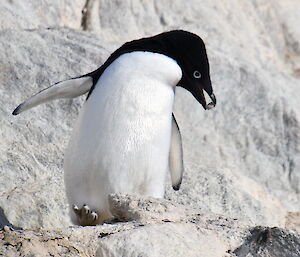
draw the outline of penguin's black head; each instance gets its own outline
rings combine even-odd
[[[174,59],[175,59],[181,68],[183,73],[182,78],[178,85],[188,90],[205,109],[209,109],[213,108],[216,104],[216,100],[211,83],[209,66],[209,62],[207,56],[205,45],[200,37],[192,33],[185,31],[180,30],[176,30],[160,34],[165,36],[161,39],[165,41],[167,54]],[[209,95],[212,101],[207,105],[203,89]]]
[[[95,85],[95,81],[97,81],[106,67],[112,63],[116,58],[125,53],[136,51],[144,51],[160,53],[170,57],[176,61],[182,70],[182,78],[178,84],[180,86],[191,92],[198,102],[202,105],[204,109],[212,109],[216,104],[216,99],[212,89],[209,68],[209,64],[204,43],[200,37],[195,34],[181,30],[174,30],[172,31],[166,32],[150,37],[131,41],[124,44],[111,55],[105,63],[105,64],[95,71],[89,74],[94,80],[94,84],[89,93],[88,96],[90,95]],[[204,91],[209,95],[212,101],[208,105],[206,102]]]

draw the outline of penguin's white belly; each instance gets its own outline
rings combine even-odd
[[[168,168],[168,158],[170,146],[172,109],[174,97],[174,88],[181,78],[181,70],[177,63],[170,58],[160,54],[145,52],[132,52],[120,56],[104,71],[91,95],[84,105],[81,111],[67,150],[65,156],[65,180],[67,196],[70,204],[82,205],[87,204],[94,209],[100,210],[106,208],[107,195],[111,193],[121,193],[138,194],[156,197],[163,197],[166,172]]]

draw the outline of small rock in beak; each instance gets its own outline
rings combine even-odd
[[[214,108],[216,105],[216,98],[214,94],[212,93],[210,96],[210,97],[212,101],[211,103],[210,101],[210,103],[206,105],[206,109],[208,110]]]

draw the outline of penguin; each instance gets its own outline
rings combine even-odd
[[[36,94],[21,104],[13,111],[13,116],[33,107],[51,100],[61,98],[73,98],[87,93],[87,97],[74,127],[69,144],[65,153],[64,166],[64,180],[66,188],[66,194],[70,207],[70,216],[73,223],[79,225],[96,225],[113,218],[109,208],[108,195],[114,193],[125,193],[160,198],[164,198],[166,172],[170,171],[172,186],[174,190],[180,190],[184,168],[183,161],[183,152],[180,131],[173,112],[173,105],[176,87],[180,86],[189,91],[206,111],[216,106],[216,100],[211,83],[209,63],[204,42],[198,35],[184,30],[173,30],[156,35],[127,42],[114,52],[110,56],[102,66],[91,72],[71,79],[59,82]],[[205,93],[210,97],[211,102],[207,103]]]

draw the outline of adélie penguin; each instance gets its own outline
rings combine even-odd
[[[164,196],[166,171],[170,170],[172,185],[174,190],[178,190],[182,180],[183,168],[183,159],[181,137],[178,126],[172,111],[176,86],[180,86],[188,90],[205,109],[212,109],[216,104],[216,99],[212,88],[209,69],[209,63],[204,43],[200,37],[192,33],[181,30],[175,30],[149,37],[127,42],[114,52],[101,67],[90,73],[81,76],[57,83],[31,97],[16,108],[13,113],[15,115],[47,101],[60,98],[72,98],[88,93],[86,101],[81,110],[67,149],[65,153],[64,168],[66,193],[70,206],[71,219],[74,224],[87,225],[101,224],[106,220],[112,218],[108,202],[108,195],[112,193],[127,193],[161,198]],[[212,101],[207,104],[204,91],[208,94]]]

